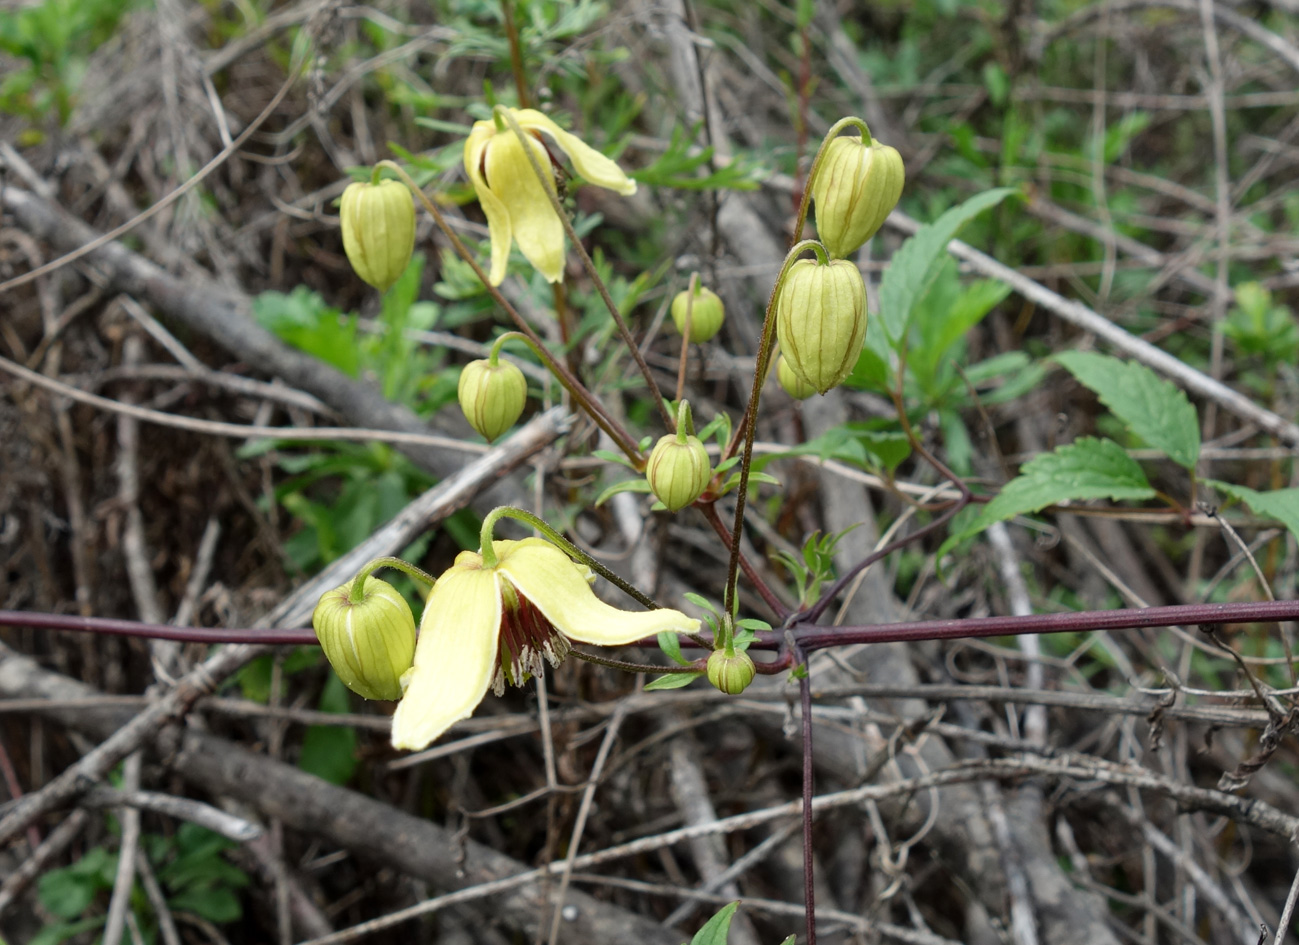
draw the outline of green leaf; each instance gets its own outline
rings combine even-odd
[[[906,241],[894,256],[882,279],[880,289],[880,320],[890,345],[897,351],[906,335],[914,306],[938,271],[940,259],[950,241],[968,220],[1017,192],[1014,188],[998,188],[977,195],[944,213],[937,221],[922,227]]]
[[[938,379],[953,372],[941,370],[950,350],[959,341],[1011,292],[1010,287],[997,280],[977,280],[962,290],[957,279],[955,263],[949,257],[938,270],[939,275],[915,312],[915,319],[919,330],[909,349],[907,363],[921,387],[933,398],[940,393]],[[935,297],[945,295],[933,291],[950,280],[949,298]]]
[[[50,871],[42,876],[38,885],[38,893],[41,903],[45,909],[58,918],[68,920],[77,918],[92,904],[98,890],[96,885],[74,871],[73,867]]]
[[[734,902],[725,906],[708,921],[693,937],[689,945],[727,945],[727,941],[731,922],[738,908],[739,902]]]
[[[702,677],[703,673],[696,672],[694,673],[673,673],[660,675],[645,685],[644,691],[669,690],[683,687]]]
[[[1184,468],[1194,469],[1201,446],[1197,413],[1183,391],[1172,383],[1161,378],[1144,365],[1090,352],[1071,351],[1058,354],[1055,358],[1083,384],[1098,394],[1100,400],[1137,436],[1151,446],[1162,451]]]
[[[85,932],[102,927],[106,920],[106,916],[97,916],[68,924],[58,924],[46,926],[35,936],[30,940],[29,945],[58,945]]]
[[[591,454],[598,458],[623,465],[634,470],[634,466],[624,453],[605,450],[595,450]]]
[[[614,495],[624,492],[631,492],[648,493],[652,491],[649,482],[643,477],[640,478],[623,480],[608,487],[594,500],[597,507],[601,505]]]
[[[667,656],[679,665],[689,665],[690,661],[682,656],[679,637],[676,633],[665,631],[657,634],[657,641],[660,648]]]
[[[782,482],[769,474],[755,471],[751,468],[748,482],[750,487],[757,483],[762,483],[780,486]],[[731,475],[720,487],[719,494],[724,495],[737,486],[740,479],[740,472]]]
[[[356,756],[357,735],[354,728],[342,726],[308,726],[299,758],[299,768],[331,783],[339,785],[346,784],[355,772],[358,762]],[[319,707],[324,712],[345,713],[350,706],[346,688],[337,676],[330,673],[323,688]]]
[[[238,920],[242,914],[242,906],[239,896],[230,888],[223,886],[207,886],[187,890],[169,899],[168,904],[173,911],[183,911],[192,912],[215,924],[223,924]]]
[[[975,520],[945,542],[938,553],[940,557],[958,542],[977,534],[997,522],[1072,500],[1107,498],[1115,501],[1148,499],[1156,495],[1141,468],[1117,443],[1107,439],[1085,438],[1036,457],[1021,468],[1021,475],[1007,483],[1000,493],[983,508]]]
[[[1248,505],[1255,514],[1275,519],[1285,525],[1293,535],[1299,538],[1299,488],[1290,488],[1265,492],[1259,492],[1252,489],[1215,480],[1204,480],[1208,485]]]

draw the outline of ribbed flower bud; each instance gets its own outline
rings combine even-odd
[[[860,134],[835,137],[826,148],[812,184],[818,238],[834,258],[843,258],[852,254],[876,233],[897,203],[904,185],[905,173],[903,162],[897,150],[873,140],[866,142]]]
[[[355,272],[362,280],[381,291],[386,291],[404,272],[412,256],[415,234],[415,213],[411,194],[404,184],[394,180],[385,180],[378,183],[352,183],[345,190],[340,201],[340,218],[345,252]]]
[[[650,456],[646,469],[646,475],[654,495],[673,513],[691,504],[704,493],[712,477],[711,463],[703,443],[693,435],[669,434],[660,438]]]
[[[852,370],[860,353],[866,330],[865,287],[857,265],[845,260],[833,260],[823,265],[819,260],[801,259],[790,265],[777,298],[777,333],[784,359],[794,375],[822,394],[842,381]]]
[[[797,375],[790,366],[782,354],[777,360],[777,376],[780,386],[794,399],[801,400],[805,399],[816,393],[816,389]]]
[[[512,427],[521,415],[527,399],[527,383],[522,371],[515,365],[507,361],[499,361],[494,365],[485,359],[471,362],[462,369],[458,385],[458,399],[464,415],[473,428],[490,442]]]
[[[690,341],[694,343],[702,343],[712,339],[720,330],[724,321],[725,314],[723,302],[718,295],[709,289],[699,286],[694,295],[693,306],[690,312]],[[679,333],[685,335],[687,309],[690,304],[690,294],[688,289],[680,292],[674,297],[671,306],[671,315]]]
[[[312,624],[325,655],[339,677],[348,688],[367,699],[398,700],[403,695],[399,679],[413,664],[416,633],[413,615],[407,602],[390,584],[369,576],[363,586],[364,599],[355,603],[350,600],[352,581],[322,595],[312,615]]]
[[[718,690],[730,695],[738,695],[746,689],[755,677],[756,671],[754,662],[745,651],[737,650],[730,655],[720,649],[714,651],[709,657],[707,663],[707,675],[710,683]]]

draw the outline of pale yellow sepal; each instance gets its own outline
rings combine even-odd
[[[459,553],[453,566],[438,580],[425,608],[412,667],[402,680],[406,693],[393,718],[393,745],[399,749],[422,750],[456,722],[470,716],[493,683],[499,665],[501,628],[506,598],[522,598],[538,610],[554,630],[571,640],[598,645],[622,645],[663,632],[697,632],[700,622],[669,608],[637,612],[622,611],[598,600],[590,586],[590,570],[574,562],[555,545],[536,537],[517,541],[493,541],[498,563],[494,568],[484,568],[481,555],[470,552]]]
[[[490,283],[497,286],[505,277],[512,242],[516,242],[524,256],[551,284],[562,280],[565,252],[563,227],[518,138],[508,127],[500,131],[494,121],[476,121],[465,143],[463,162],[487,218],[491,245]],[[635,194],[636,185],[615,162],[567,132],[538,110],[510,110],[529,140],[529,146],[544,170],[551,168],[550,155],[536,135],[545,134],[568,156],[578,176],[586,181],[624,195]],[[546,183],[554,191],[553,175]]]
[[[502,601],[496,571],[453,567],[439,579],[426,604],[420,626],[412,668],[402,681],[406,691],[393,717],[392,742],[396,748],[417,750],[425,747],[456,722],[471,715],[490,687],[495,670]]]
[[[596,597],[582,570],[556,546],[540,538],[530,538],[517,542],[496,542],[500,563],[498,570],[516,587],[520,594],[536,605],[557,630],[573,641],[604,646],[624,645],[665,632],[697,632],[700,622],[674,610],[624,611],[605,603]],[[499,551],[501,545],[513,546],[506,552]]]

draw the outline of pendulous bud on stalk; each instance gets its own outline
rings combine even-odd
[[[864,283],[856,264],[842,259],[823,262],[818,259],[800,259],[789,266],[776,301],[777,333],[784,361],[795,376],[822,394],[841,382],[854,368],[864,340],[867,325]]]
[[[340,202],[340,218],[345,252],[355,272],[362,280],[381,291],[386,291],[404,272],[412,257],[415,235],[415,213],[411,194],[404,184],[394,180],[384,180],[377,183],[352,183],[345,189]]]
[[[881,144],[859,130],[858,134],[836,137],[827,145],[811,185],[815,205],[818,238],[834,258],[843,258],[852,254],[876,233],[897,203],[904,185],[905,171],[901,157],[896,149]]]
[[[402,696],[401,677],[413,664],[416,633],[413,615],[405,599],[390,584],[369,576],[363,584],[363,600],[351,601],[352,581],[322,595],[312,615],[313,628],[326,657],[343,683],[350,689],[366,699],[397,700]]]
[[[738,695],[748,687],[756,675],[755,663],[744,650],[734,650],[728,654],[725,649],[714,650],[707,660],[707,676],[710,683],[721,692],[731,695]]]
[[[527,383],[522,371],[515,365],[507,361],[498,361],[494,364],[488,359],[472,361],[462,369],[458,385],[458,399],[464,415],[472,427],[490,442],[512,427],[521,415],[527,400]]]
[[[689,340],[693,343],[701,343],[711,340],[720,330],[724,322],[725,312],[723,303],[719,296],[708,288],[698,287],[694,295],[692,308],[690,308],[690,333]],[[685,335],[687,310],[690,305],[690,293],[688,289],[680,292],[674,297],[671,306],[671,315],[679,334]]]
[[[785,357],[781,355],[777,362],[777,378],[780,385],[790,396],[797,400],[803,400],[816,393],[816,389],[809,383],[800,378],[789,365]]]
[[[646,468],[646,477],[654,494],[670,511],[675,512],[691,504],[705,492],[712,477],[711,463],[704,444],[694,435],[688,402],[682,401],[678,409],[676,433],[661,437],[651,453]]]

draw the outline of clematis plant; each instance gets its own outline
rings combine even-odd
[[[499,285],[505,278],[511,246],[515,241],[528,261],[552,284],[562,280],[564,260],[564,228],[525,151],[523,142],[498,115],[495,120],[476,121],[464,146],[464,165],[487,219],[491,243],[490,284]],[[559,127],[553,120],[535,109],[501,109],[510,113],[522,130],[529,147],[543,169],[552,169],[551,153],[543,142],[543,135],[568,157],[578,176],[591,183],[626,196],[636,193],[637,186],[615,162]],[[556,193],[553,170],[549,171],[545,186]]]
[[[507,684],[520,685],[543,671],[545,661],[558,666],[576,642],[605,646],[625,645],[661,633],[695,633],[701,622],[673,609],[659,608],[636,612],[621,610],[598,599],[592,590],[593,572],[550,541],[534,537],[516,541],[492,539],[493,525],[502,517],[513,517],[532,524],[567,545],[546,523],[521,510],[500,507],[484,519],[480,552],[460,552],[452,566],[438,578],[423,612],[412,666],[401,678],[404,695],[393,718],[392,742],[396,748],[420,750],[444,733],[454,723],[471,715],[490,688],[499,696]]]

